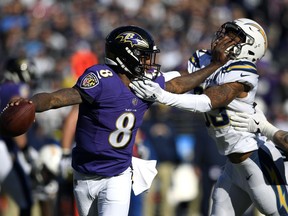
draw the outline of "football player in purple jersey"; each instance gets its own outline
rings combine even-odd
[[[94,215],[123,216],[128,215],[133,171],[131,163],[133,147],[137,130],[143,121],[143,115],[152,103],[138,98],[129,87],[131,79],[153,80],[163,87],[176,88],[183,93],[195,87],[218,68],[225,63],[228,59],[224,51],[235,42],[227,38],[222,39],[213,52],[213,60],[210,65],[196,73],[183,76],[182,81],[190,83],[183,88],[172,80],[165,83],[165,79],[160,70],[160,65],[156,63],[156,56],[160,51],[157,47],[151,35],[145,30],[136,26],[122,26],[115,29],[106,37],[105,56],[105,64],[97,64],[86,69],[72,88],[64,88],[52,93],[38,93],[29,100],[35,104],[36,112],[41,112],[66,106],[80,104],[75,136],[76,145],[72,151],[72,166],[74,170],[74,192],[78,210],[80,216]],[[9,106],[18,105],[23,98],[10,101]]]

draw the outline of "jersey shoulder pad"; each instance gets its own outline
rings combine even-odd
[[[84,74],[79,78],[78,84],[80,88],[84,89],[88,89],[96,87],[99,83],[99,79],[96,73],[93,72],[95,71],[87,70],[86,70]]]
[[[74,88],[78,90],[82,96],[87,102],[92,103],[100,96],[98,95],[109,91],[106,89],[110,89],[114,87],[119,85],[120,80],[114,71],[109,67],[105,65],[93,65],[85,70],[85,71],[79,78],[74,86]]]
[[[200,59],[207,55],[210,56],[211,59],[211,52],[207,50],[202,49],[200,50],[195,50],[197,51],[193,53],[193,54],[189,59],[190,65],[191,63],[194,67],[199,68],[201,67],[200,61],[202,60]]]
[[[233,61],[228,63],[224,68],[225,71],[228,72],[234,72],[239,71],[244,74],[244,73],[246,74],[248,73],[257,74],[257,69],[255,64],[250,61],[246,60],[236,60],[238,61]]]
[[[233,82],[238,82],[243,83],[251,87],[257,86],[259,76],[257,72],[256,65],[249,61],[243,60],[239,61],[239,60],[230,62],[223,68],[222,73],[226,75],[223,76],[223,81],[224,83]]]
[[[188,68],[187,68],[189,73],[193,73],[193,72],[197,71],[202,68],[205,67],[211,63],[211,51],[209,50],[197,50],[190,58],[188,62]]]
[[[115,77],[115,73],[111,68],[106,65],[97,64],[87,68],[84,72],[79,78],[77,83],[80,88],[83,89],[89,89],[93,88],[97,86],[105,80],[110,80],[109,78]]]

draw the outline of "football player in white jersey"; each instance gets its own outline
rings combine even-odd
[[[211,215],[216,216],[225,216],[242,215],[249,206],[253,203],[262,214],[269,215],[288,215],[287,191],[286,186],[285,170],[282,157],[273,157],[277,152],[281,155],[274,145],[268,145],[263,140],[258,138],[255,133],[238,131],[231,126],[229,116],[237,112],[243,112],[251,114],[255,111],[254,103],[258,82],[259,75],[257,73],[256,62],[263,57],[267,48],[267,40],[265,32],[261,26],[253,20],[242,18],[230,22],[224,23],[216,33],[215,37],[212,41],[212,49],[217,44],[220,39],[228,36],[237,43],[226,50],[231,59],[224,65],[218,69],[203,82],[199,88],[194,89],[194,93],[205,93],[200,95],[192,94],[172,94],[177,93],[177,89],[172,89],[166,85],[164,90],[154,83],[149,81],[134,81],[130,86],[140,98],[155,101],[168,105],[195,112],[204,112],[209,134],[215,139],[219,153],[228,157],[223,173],[218,180],[212,195],[213,203]],[[188,61],[188,72],[192,73],[206,67],[211,61],[211,51],[207,50],[197,50]],[[187,84],[183,82],[178,82],[182,87]]]

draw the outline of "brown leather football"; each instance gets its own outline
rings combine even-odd
[[[28,101],[22,101],[18,104],[20,105],[9,106],[3,110],[1,114],[0,115],[0,133],[2,136],[6,136],[13,137],[21,135],[28,131],[29,129],[32,125],[35,119],[35,107],[33,103],[29,103]]]

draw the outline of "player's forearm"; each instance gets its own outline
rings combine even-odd
[[[31,99],[31,101],[35,104],[35,108],[36,112],[41,112],[46,111],[50,109],[56,109],[62,107],[81,103],[82,101],[81,97],[77,90],[76,90],[72,88],[68,88],[66,89],[62,89],[52,93],[39,93],[34,95]]]
[[[35,107],[35,111],[38,112],[42,112],[48,110],[52,108],[51,101],[52,101],[52,97],[50,93],[37,93],[39,94],[35,94],[30,100],[34,103]]]
[[[273,143],[285,151],[288,152],[288,132],[279,129],[266,120],[267,121],[262,121],[258,124],[260,128],[261,133],[267,137],[269,139],[273,141]]]
[[[223,65],[219,63],[211,63],[211,64],[200,70],[196,72],[178,77],[175,78],[165,83],[165,90],[169,91],[169,92],[181,94],[189,91],[200,85],[204,80],[219,68],[219,67]]]
[[[226,106],[243,92],[244,92],[245,87],[243,84],[235,82],[230,82],[232,83],[228,83],[216,86],[211,87],[205,90],[204,93],[210,98],[212,107],[214,109],[224,107]]]
[[[287,131],[279,130],[274,134],[273,138],[273,142],[279,147],[285,151],[288,152],[288,133]]]
[[[165,91],[163,91],[162,95],[163,96],[158,98],[160,103],[181,109],[194,112],[206,112],[211,110],[211,101],[209,97],[203,94],[202,95],[184,94],[176,94]]]

